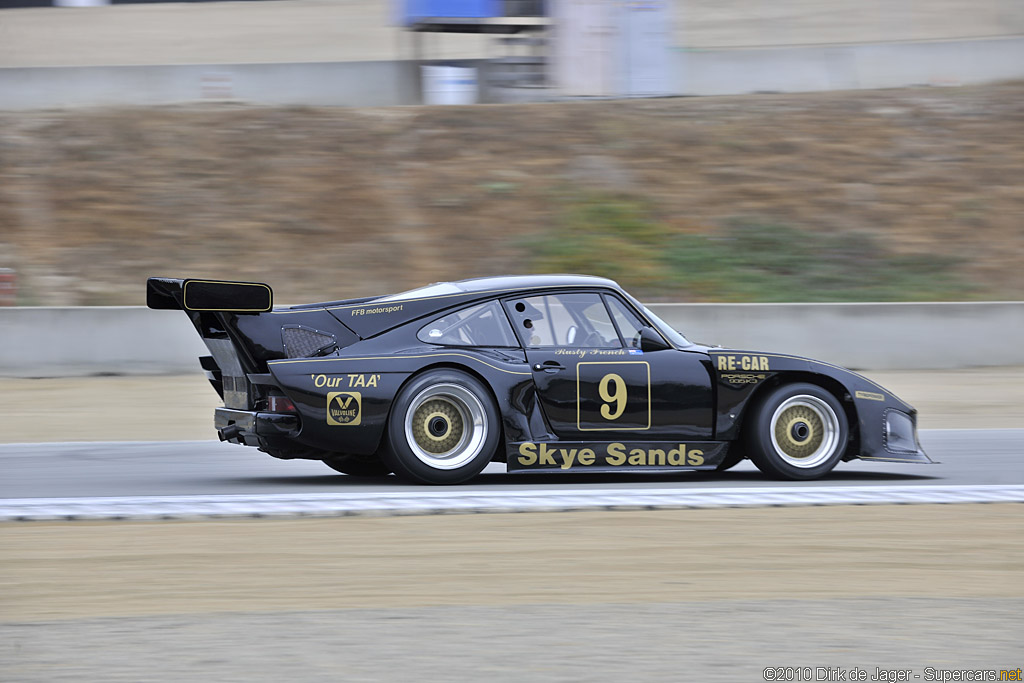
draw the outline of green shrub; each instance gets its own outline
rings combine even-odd
[[[532,272],[567,272],[608,276],[641,297],[682,300],[737,302],[810,302],[958,300],[972,297],[973,290],[956,271],[958,260],[933,254],[902,255],[888,250],[875,234],[860,232],[833,233],[805,230],[788,225],[753,219],[733,219],[706,234],[683,234],[657,219],[654,211],[640,201],[627,197],[599,196],[570,200],[551,230],[535,238],[526,245],[533,255]]]

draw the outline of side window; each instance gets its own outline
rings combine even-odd
[[[531,297],[511,300],[509,305],[516,327],[522,338],[529,346],[539,347],[550,346],[603,348],[622,347],[618,335],[600,295],[595,293],[573,293]]]
[[[497,302],[493,301],[450,313],[429,323],[420,329],[417,335],[418,340],[433,344],[467,346],[518,347],[519,345],[503,310]]]
[[[623,303],[617,298],[609,295],[606,300],[612,313],[612,315],[627,346],[634,347],[638,347],[639,343],[639,331],[643,325],[634,313]]]

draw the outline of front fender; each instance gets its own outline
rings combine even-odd
[[[865,377],[842,367],[816,360],[788,355],[712,348],[710,352],[717,389],[716,435],[721,440],[734,440],[740,437],[745,417],[758,396],[784,383],[806,381],[816,383],[833,392],[848,409],[848,415],[856,426],[855,452],[847,453],[845,459],[897,462],[932,462],[920,446],[917,435],[917,411],[890,391]]]

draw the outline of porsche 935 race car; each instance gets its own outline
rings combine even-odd
[[[470,480],[492,461],[506,462],[508,472],[667,472],[728,469],[747,457],[769,477],[798,480],[820,478],[844,460],[914,463],[931,462],[918,443],[915,410],[886,389],[851,371],[826,363],[790,355],[710,347],[690,342],[611,280],[588,276],[550,275],[495,277],[440,283],[393,295],[274,308],[271,288],[265,284],[151,277],[146,285],[149,308],[184,310],[211,353],[199,360],[225,405],[215,410],[215,426],[222,441],[253,446],[279,459],[316,459],[345,474],[368,476],[391,473],[421,484],[454,484]]]

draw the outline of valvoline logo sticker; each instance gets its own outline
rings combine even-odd
[[[327,396],[327,424],[334,426],[354,426],[360,424],[361,416],[361,392],[329,392]]]

